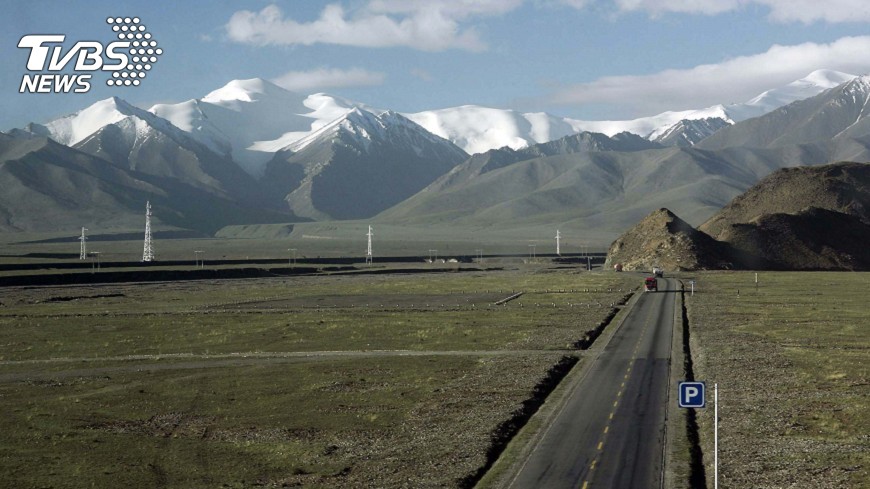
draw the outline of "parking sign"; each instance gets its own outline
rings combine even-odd
[[[680,382],[679,387],[679,407],[684,408],[705,408],[705,382]]]

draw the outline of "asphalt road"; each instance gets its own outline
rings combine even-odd
[[[537,488],[557,489],[561,488],[584,489],[595,488],[628,489],[661,487],[665,415],[667,407],[669,368],[677,280],[659,279],[659,292],[645,292],[639,299],[620,328],[574,389],[509,486],[516,489]]]

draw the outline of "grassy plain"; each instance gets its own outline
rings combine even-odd
[[[695,296],[686,295],[696,379],[707,381],[708,390],[718,383],[720,408],[720,488],[778,488],[789,487],[838,488],[870,488],[870,309],[867,302],[870,273],[762,272],[756,289],[754,272],[723,272],[698,274]],[[698,413],[708,480],[712,475],[712,404]]]
[[[0,308],[0,432],[0,487],[282,487],[454,487],[485,464],[493,433],[517,412],[552,366],[573,352],[571,344],[605,317],[635,283],[635,276],[537,268],[519,271],[397,275],[330,276],[243,280],[3,289]],[[521,290],[526,294],[502,306],[492,306],[494,301]]]

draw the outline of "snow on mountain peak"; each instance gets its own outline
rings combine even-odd
[[[857,76],[831,70],[823,69],[814,71],[805,77],[778,88],[767,90],[744,104],[729,105],[726,110],[734,121],[737,122],[759,116],[796,101],[812,97],[846,82]]]
[[[314,143],[339,138],[345,144],[351,145],[362,151],[367,151],[372,142],[376,141],[393,145],[413,148],[419,155],[420,147],[430,143],[441,145],[446,144],[454,147],[451,151],[460,152],[455,146],[399,113],[389,110],[378,113],[358,107],[354,107],[338,119],[334,120],[308,135],[289,144],[282,149],[297,152]]]
[[[122,99],[113,96],[99,101],[73,114],[59,118],[42,125],[32,125],[32,131],[47,136],[64,145],[73,146],[105,126],[118,122],[129,116],[142,116],[143,111],[133,106]]]
[[[261,78],[254,78],[242,80],[232,80],[224,86],[211,92],[200,100],[211,103],[218,103],[228,101],[233,101],[252,102],[264,97],[285,96],[293,93]]]
[[[632,120],[586,121],[554,116],[544,112],[528,113],[471,105],[404,114],[373,109],[365,105],[322,93],[305,96],[292,92],[261,78],[232,81],[201,98],[175,104],[159,104],[150,109],[151,115],[117,97],[100,101],[74,114],[60,118],[43,125],[33,124],[27,127],[33,133],[49,137],[63,144],[75,145],[104,126],[131,116],[143,118],[150,124],[166,124],[170,123],[218,153],[228,155],[250,174],[260,176],[275,152],[284,149],[299,149],[328,131],[339,127],[358,132],[360,137],[373,137],[386,127],[406,127],[408,137],[419,137],[418,124],[435,137],[449,140],[470,154],[508,146],[515,149],[550,141],[583,131],[597,132],[610,136],[626,131],[654,140],[683,120],[699,120],[717,118],[732,123],[759,116],[792,102],[811,97],[854,78],[854,75],[828,70],[818,70],[785,86],[769,90],[742,104],[716,105],[704,109],[666,112]],[[870,76],[858,79],[863,87],[870,88]]]
[[[813,72],[804,78],[793,83],[797,84],[802,83],[810,84],[827,89],[835,87],[844,83],[856,77],[857,76],[833,70],[821,69]]]

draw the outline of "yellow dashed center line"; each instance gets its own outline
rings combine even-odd
[[[614,410],[609,413],[608,421],[604,428],[602,438],[598,443],[597,448],[598,452],[603,451],[604,441],[609,432],[610,423],[614,418],[615,414],[615,410],[623,393],[626,383],[629,379],[632,368],[631,359],[624,376],[624,380],[621,384],[616,396],[617,398],[613,404]],[[638,340],[633,353],[633,357],[637,357],[641,344],[649,325],[649,321],[653,311],[651,309],[645,320]],[[598,462],[597,456],[591,463],[589,469],[590,471],[595,469]],[[581,489],[587,489],[589,485],[588,479],[582,483]]]

